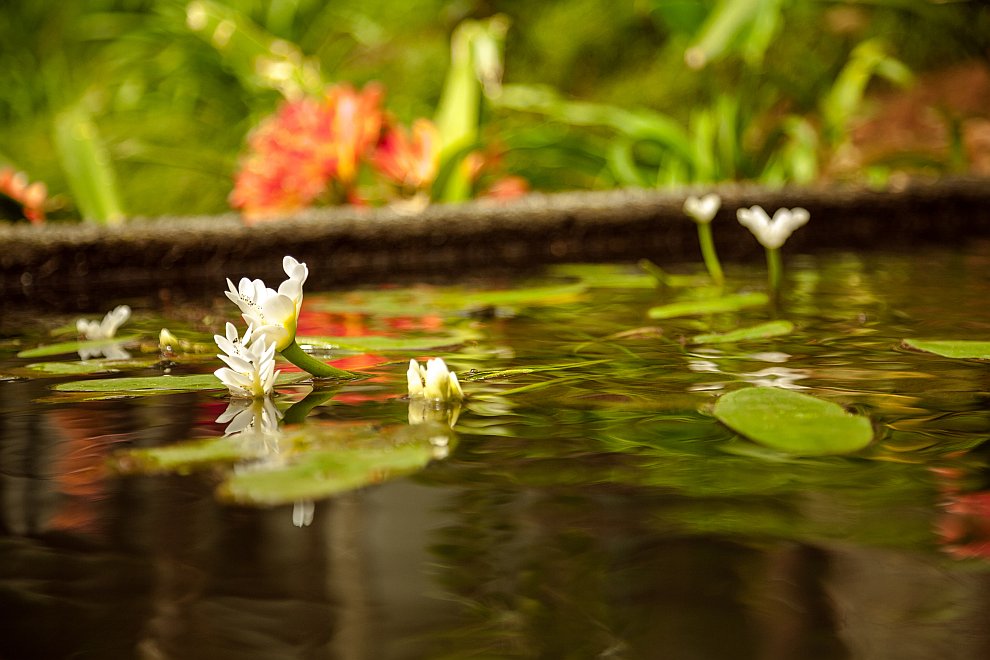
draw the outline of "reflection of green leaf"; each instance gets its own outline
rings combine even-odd
[[[720,398],[714,409],[715,417],[737,432],[757,442],[778,450],[799,455],[825,455],[855,452],[867,446],[873,438],[872,426],[869,419],[851,414],[836,404],[785,389],[769,387],[755,387],[734,391]]]
[[[104,340],[87,340],[63,342],[41,346],[21,351],[16,356],[20,358],[29,358],[46,357],[77,352],[81,349],[86,350],[97,350],[105,347],[122,344],[132,341],[138,338],[133,336],[127,336]]]
[[[778,320],[744,328],[740,328],[729,332],[698,335],[690,339],[690,344],[702,344],[727,343],[761,339],[775,337],[791,333],[794,329],[794,324],[785,320]]]
[[[63,392],[77,392],[110,393],[120,396],[140,396],[174,392],[216,390],[227,389],[214,374],[197,374],[193,375],[116,378],[75,381],[55,385],[54,389]],[[310,378],[309,374],[297,372],[293,373],[281,373],[276,380],[276,385],[284,385],[296,383]]]
[[[649,317],[655,319],[665,319],[683,316],[711,314],[737,311],[745,308],[762,306],[768,303],[768,297],[762,293],[744,293],[715,298],[678,302],[651,308],[648,312]]]
[[[904,344],[908,347],[938,355],[944,357],[964,359],[968,358],[990,360],[990,341],[942,340],[905,339]]]
[[[543,372],[563,370],[590,366],[609,361],[604,359],[600,359],[571,363],[559,364],[512,368],[499,370],[473,370],[470,372],[458,375],[459,380],[469,382],[495,379],[508,378],[515,376]]]

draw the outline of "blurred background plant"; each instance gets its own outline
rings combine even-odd
[[[127,217],[221,212],[229,208],[237,173],[251,158],[251,130],[303,98],[324,98],[333,84],[366,91],[373,82],[382,93],[380,143],[391,145],[392,153],[424,153],[428,118],[437,130],[434,181],[397,181],[370,146],[364,155],[368,168],[353,181],[382,200],[427,192],[433,200],[464,200],[487,188],[515,193],[523,189],[558,190],[753,180],[773,185],[846,179],[883,184],[893,176],[973,171],[990,175],[990,9],[976,1],[889,0],[814,2],[791,0],[548,0],[539,4],[514,0],[241,0],[92,0],[79,4],[43,1],[7,6],[0,15],[0,162],[47,186],[43,214],[115,223]],[[6,218],[26,217],[23,204],[2,190]],[[311,202],[348,200],[331,186]],[[368,170],[381,172],[385,181],[368,179]]]

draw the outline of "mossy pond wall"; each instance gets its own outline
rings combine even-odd
[[[298,334],[315,354],[367,377],[347,383],[296,381],[288,364],[271,406],[233,404],[223,390],[105,392],[79,381],[209,373],[219,365],[210,336],[236,315],[219,282],[197,299],[173,300],[103,289],[89,319],[122,302],[135,308],[113,357],[32,350],[74,337],[75,312],[4,314],[0,346],[0,608],[6,620],[0,658],[805,658],[986,658],[990,652],[990,480],[985,443],[990,437],[990,365],[982,359],[945,357],[909,347],[904,340],[990,340],[990,242],[975,239],[960,247],[921,247],[908,252],[840,249],[811,254],[785,248],[785,283],[778,301],[710,314],[651,319],[651,308],[708,295],[699,265],[679,264],[669,270],[685,277],[661,286],[635,264],[555,264],[520,274],[438,285],[356,287],[323,292],[308,286]],[[714,417],[717,400],[745,388],[776,388],[825,400],[869,421],[871,440],[855,450],[817,457],[752,442]],[[460,375],[467,398],[460,406],[419,408],[405,396],[408,359],[440,356]],[[766,291],[765,267],[756,260],[727,265],[727,288],[735,294]],[[724,333],[780,320],[794,325],[784,333],[724,342]],[[182,341],[174,354],[160,355],[157,334],[164,324]]]

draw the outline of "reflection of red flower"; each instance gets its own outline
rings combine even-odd
[[[437,174],[440,146],[440,137],[438,129],[430,120],[420,118],[413,123],[411,136],[402,126],[391,126],[384,134],[378,144],[372,161],[377,170],[389,179],[404,188],[415,190],[425,190],[431,185]]]
[[[938,532],[946,551],[953,556],[961,558],[979,558],[990,559],[990,491],[977,492],[953,495],[944,506],[944,513],[938,521]]]
[[[231,206],[242,210],[244,217],[253,221],[299,210],[309,205],[326,192],[335,179],[342,184],[349,199],[357,199],[352,190],[359,162],[378,139],[381,123],[380,103],[382,90],[371,84],[358,93],[348,85],[330,87],[324,99],[307,98],[282,104],[275,114],[265,120],[253,131],[248,140],[249,153],[243,161],[230,197]]]
[[[10,167],[2,167],[0,171],[0,195],[4,195],[19,205],[24,218],[35,224],[39,224],[45,221],[45,212],[44,208],[47,192],[45,184],[41,182],[29,183],[26,175],[22,172],[18,172]]]

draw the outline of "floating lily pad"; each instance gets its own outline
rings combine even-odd
[[[169,393],[192,391],[225,390],[226,386],[213,374],[188,375],[93,379],[56,384],[53,389],[60,392],[79,392],[105,394],[112,394],[118,396],[140,396]],[[292,372],[294,373],[281,373],[276,380],[276,385],[286,385],[298,383],[311,377],[308,373]]]
[[[585,293],[587,288],[583,282],[561,285],[500,290],[472,290],[464,291],[453,289],[437,292],[436,303],[441,306],[461,308],[494,307],[518,307],[552,305],[576,301]]]
[[[24,350],[16,354],[18,358],[29,358],[48,357],[83,351],[99,352],[101,349],[119,345],[136,340],[135,336],[114,338],[109,340],[81,340],[55,343]]]
[[[406,337],[371,336],[347,337],[318,336],[310,337],[297,337],[296,341],[300,345],[329,350],[342,350],[373,353],[396,353],[425,351],[462,344],[466,341],[477,337],[476,333],[461,332],[412,338]]]
[[[159,360],[150,358],[142,359],[108,360],[98,360],[32,363],[24,367],[29,370],[53,376],[71,376],[115,373],[126,370],[146,368],[154,366]]]
[[[810,396],[779,388],[769,387],[754,387],[734,391],[720,398],[714,409],[715,417],[730,428],[753,441],[787,453],[808,456],[852,453],[866,447],[873,438],[872,424],[868,418],[848,413],[839,405]]]
[[[763,306],[769,303],[768,295],[762,293],[754,292],[706,299],[677,302],[648,309],[648,317],[655,319],[665,319],[686,316],[732,312],[747,308]]]
[[[794,325],[791,321],[778,320],[744,328],[740,328],[726,333],[714,333],[698,335],[690,339],[690,344],[705,344],[728,343],[764,339],[785,335],[794,331]]]
[[[553,275],[579,278],[584,285],[589,288],[611,288],[652,289],[658,286],[657,280],[652,276],[642,272],[630,272],[627,268],[610,264],[562,264],[550,267],[547,271]]]
[[[990,341],[944,340],[905,339],[903,343],[907,346],[914,349],[935,354],[944,357],[960,359],[977,359],[990,360]]]

